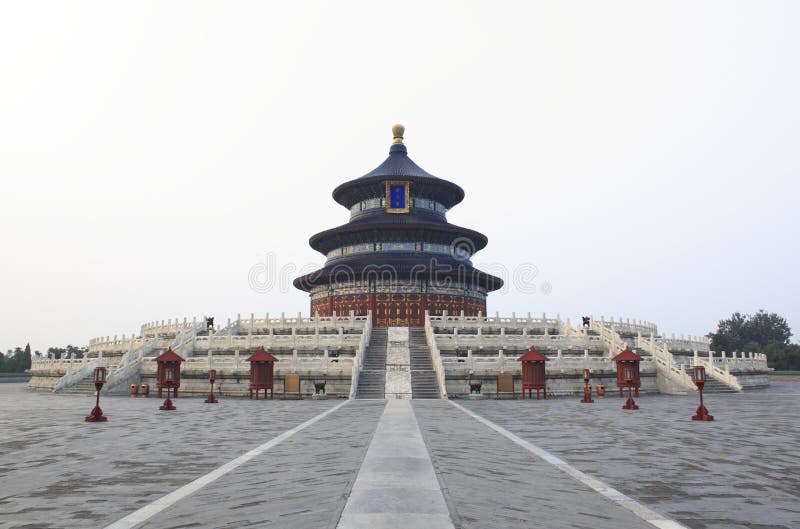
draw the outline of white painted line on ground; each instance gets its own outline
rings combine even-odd
[[[164,496],[109,525],[104,529],[131,529],[149,519],[184,498],[196,492],[202,488],[284,441],[339,409],[351,401],[347,400],[291,429],[286,431],[263,444],[174,491]]]
[[[448,400],[452,405],[498,433],[574,478],[610,500],[627,509],[648,523],[660,529],[688,529],[687,527],[658,513],[599,480],[586,474],[545,450],[527,441],[498,425],[452,401]]]

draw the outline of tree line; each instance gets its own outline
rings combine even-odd
[[[0,373],[21,373],[30,369],[32,357],[43,356],[39,351],[32,352],[29,343],[24,347],[17,347],[13,349],[8,349],[5,354],[0,351]],[[81,358],[88,353],[88,347],[80,347],[69,345],[65,347],[49,347],[44,356],[48,358],[56,359],[67,358]]]
[[[756,314],[733,313],[730,318],[718,321],[717,331],[707,334],[711,341],[711,349],[717,352],[724,351],[728,352],[739,351],[765,353],[767,357],[768,366],[778,371],[800,371],[800,345],[790,343],[792,332],[785,318],[775,313],[767,313],[760,309]]]

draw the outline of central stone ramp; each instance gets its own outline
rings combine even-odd
[[[356,398],[373,399],[383,399],[385,394],[386,370],[386,364],[388,329],[385,327],[374,327],[371,332],[369,346],[365,352],[363,368],[359,374],[358,385],[356,393]]]
[[[439,483],[409,400],[403,399],[394,399],[388,401],[380,420],[336,529],[382,529],[386,528],[431,529],[454,529]]]
[[[441,398],[438,379],[434,370],[426,337],[425,332],[423,327],[409,327],[409,343],[412,398],[417,399],[436,399]]]

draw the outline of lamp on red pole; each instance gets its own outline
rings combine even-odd
[[[246,359],[250,364],[250,376],[249,395],[252,400],[253,390],[256,392],[256,400],[258,400],[260,390],[264,389],[264,398],[266,399],[268,389],[270,394],[270,399],[273,399],[274,375],[274,362],[279,360],[262,346],[256,352]]]
[[[594,402],[591,396],[591,386],[589,385],[590,373],[589,369],[586,367],[583,371],[584,389],[584,395],[581,401],[583,403],[592,403]]]
[[[611,359],[616,363],[617,377],[617,386],[620,392],[620,397],[623,397],[623,388],[628,388],[628,398],[623,408],[632,410],[639,409],[633,400],[631,393],[634,389],[638,398],[638,389],[640,385],[640,381],[639,362],[643,359],[627,347],[622,351]]]
[[[547,400],[546,377],[545,361],[549,361],[548,357],[538,351],[533,346],[523,355],[516,359],[522,363],[522,387],[523,389],[522,396],[525,400],[526,389],[530,399],[534,388],[537,392],[537,401],[540,397],[540,390],[543,391],[544,397]]]
[[[175,377],[176,379],[175,371],[173,366],[166,366],[164,374],[164,382],[163,386],[167,391],[167,395],[166,399],[162,405],[159,409],[162,410],[175,410],[176,408],[173,403],[170,397],[170,392],[175,386]]]
[[[628,389],[628,399],[621,409],[634,410],[639,409],[632,397],[632,389],[634,386],[634,367],[631,365],[625,365],[622,367],[623,371],[623,378],[624,384]]]
[[[171,400],[171,395],[177,399],[180,384],[180,364],[185,360],[169,348],[169,349],[153,360],[158,363],[157,374],[157,380],[158,396],[161,397],[163,388],[167,390],[167,397],[164,403],[160,408],[162,410],[174,410],[176,409]]]
[[[213,389],[216,378],[216,370],[212,369],[209,372],[209,378],[211,389],[208,398],[203,402],[208,403],[218,403],[218,401],[215,397]]]
[[[704,366],[698,365],[693,366],[693,380],[698,389],[700,402],[699,406],[696,411],[696,415],[692,416],[692,420],[709,421],[713,421],[713,416],[710,415],[703,402],[703,389],[705,381],[705,370]]]
[[[107,421],[107,419],[99,405],[99,400],[100,392],[106,380],[106,368],[102,366],[95,367],[94,376],[94,382],[96,390],[96,404],[95,406],[88,416],[84,417],[86,422],[102,422]]]

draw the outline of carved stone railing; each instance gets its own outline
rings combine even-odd
[[[549,328],[560,329],[563,324],[560,317],[552,318],[548,318],[543,313],[541,318],[533,317],[529,313],[524,317],[518,317],[513,312],[511,317],[500,317],[498,314],[492,317],[480,315],[476,316],[465,316],[463,312],[459,315],[448,315],[446,310],[443,315],[433,315],[428,317],[432,327],[437,328],[451,329],[466,328],[474,328],[481,329],[482,327],[503,328],[516,330],[529,329],[544,329]]]
[[[648,339],[637,337],[636,347],[650,354],[656,363],[657,368],[660,373],[683,390],[688,391],[696,391],[696,387],[690,376],[684,371],[683,367],[677,364],[673,355],[669,351],[662,341],[656,340],[653,335]]]
[[[437,379],[440,398],[447,399],[446,379],[446,375],[441,356],[431,322],[430,315],[426,309],[425,318],[425,324],[424,329],[432,363]]]
[[[609,328],[618,333],[622,332],[634,335],[641,334],[645,336],[653,336],[657,335],[657,327],[654,323],[640,320],[633,320],[627,319],[623,321],[622,317],[615,320],[612,316],[608,321],[602,315],[598,321],[592,318],[591,323],[594,329],[596,324]]]
[[[139,348],[130,350],[124,355],[119,365],[108,374],[103,390],[105,392],[111,392],[121,385],[125,386],[135,377],[139,374],[143,363],[147,357],[167,347],[171,348],[175,353],[185,358],[190,357],[194,351],[194,342],[198,333],[204,328],[204,324],[195,322],[192,327],[184,328],[167,344],[157,335],[151,339],[145,340]]]
[[[502,349],[507,348],[526,349],[532,346],[543,349],[556,350],[560,349],[567,350],[602,349],[603,343],[601,337],[585,334],[557,335],[519,335],[495,334],[491,335],[477,334],[456,334],[434,334],[437,345],[441,350],[471,348],[476,350],[485,349]]]
[[[608,351],[609,359],[625,349],[628,345],[614,329],[613,327],[608,326],[603,322],[598,322],[593,320],[590,324],[590,329],[599,335],[599,337]]]
[[[364,354],[369,345],[372,329],[372,316],[370,310],[364,322],[364,327],[359,342],[353,362],[351,374],[351,383],[349,396],[350,400],[355,398],[361,370],[363,369]]]
[[[108,393],[122,384],[126,384],[134,377],[138,374],[144,357],[156,351],[160,348],[160,340],[155,338],[146,341],[138,348],[127,353],[123,357],[122,361],[117,368],[108,373],[106,382],[103,388],[103,393]]]
[[[267,348],[306,349],[322,349],[353,348],[357,347],[361,339],[361,334],[346,334],[342,332],[336,334],[310,334],[306,335],[298,334],[249,335],[228,335],[196,336],[194,343],[195,351],[218,350],[250,349],[262,346]]]
[[[53,388],[53,392],[59,392],[73,386],[92,375],[96,367],[102,364],[102,352],[99,357],[94,359],[88,359],[85,355],[81,361],[79,369],[73,369],[75,364],[68,364],[66,374],[60,378]]]
[[[465,357],[445,356],[441,357],[444,372],[453,374],[463,371],[472,374],[477,372],[496,373],[503,373],[507,372],[516,373],[521,372],[521,364],[517,359],[517,355],[507,355],[505,351],[499,351],[495,354],[475,354],[469,349]],[[546,372],[551,373],[562,371],[573,371],[578,372],[587,367],[593,372],[608,371],[615,371],[615,364],[607,357],[602,357],[585,355],[581,356],[566,356],[560,354],[556,355],[547,355],[549,360],[546,364]],[[654,360],[644,359],[640,365],[641,372],[647,372],[655,369]]]
[[[704,336],[687,336],[681,335],[677,338],[673,333],[670,337],[664,337],[663,340],[667,348],[672,352],[683,351],[695,351],[706,352],[710,350],[710,339]]]

